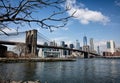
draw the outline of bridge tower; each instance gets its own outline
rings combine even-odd
[[[84,58],[89,58],[88,53],[89,52],[85,52],[84,54]]]
[[[26,40],[25,38],[26,46],[26,54],[29,54],[33,57],[37,56],[37,30],[33,29],[35,30],[32,30],[26,31]]]
[[[90,52],[89,47],[88,45],[85,46],[83,46],[83,51],[85,51],[84,56],[84,58],[89,58],[88,54],[89,56],[89,50]]]

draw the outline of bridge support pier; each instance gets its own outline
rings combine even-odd
[[[33,58],[34,57],[37,55],[37,30],[29,30],[31,31],[26,31],[26,54],[30,54]]]
[[[90,58],[88,56],[88,52],[84,52],[84,58]]]

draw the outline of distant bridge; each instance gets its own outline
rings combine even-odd
[[[88,54],[92,54],[93,55],[98,56],[98,54],[90,52],[82,51],[83,50],[74,49],[66,47],[58,46],[49,46],[38,44],[37,43],[37,47],[40,48],[49,48],[60,49],[73,51],[78,52],[84,53],[84,56],[88,56]],[[23,42],[19,42],[7,41],[0,41],[0,44],[11,45],[23,44],[25,45],[27,44]]]
[[[38,33],[37,30],[30,30],[25,32],[26,34],[25,43],[23,42],[18,42],[10,41],[0,40],[0,44],[10,45],[25,44],[27,46],[28,50],[28,51],[25,52],[30,53],[35,56],[36,56],[37,52],[37,48],[48,48],[61,49],[65,50],[74,51],[80,52],[84,54],[84,58],[85,56],[87,58],[89,54],[91,54],[95,56],[98,56],[98,54],[90,52],[87,52],[82,50],[74,49],[66,47],[58,46],[51,46],[39,44],[37,44],[37,40],[39,36],[40,40],[43,39],[47,41],[48,41],[48,37],[47,39],[44,35],[43,36],[40,32],[38,36],[37,33]],[[16,39],[15,41],[17,41]]]

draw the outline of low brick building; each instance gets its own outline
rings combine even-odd
[[[109,52],[103,52],[103,56],[120,56],[120,52],[118,51],[117,51],[113,53]]]
[[[0,45],[0,57],[5,57],[5,53],[7,52],[7,46]]]

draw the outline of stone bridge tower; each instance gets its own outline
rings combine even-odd
[[[26,54],[29,54],[33,57],[37,56],[37,30],[33,29],[35,30],[32,30],[26,31],[26,42],[25,40],[26,44]]]

